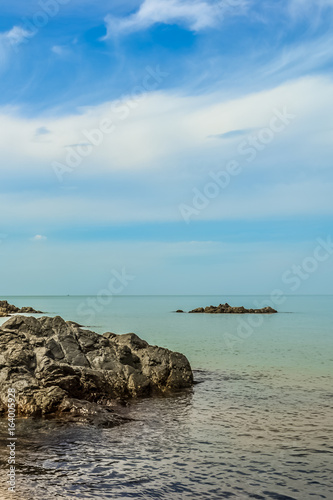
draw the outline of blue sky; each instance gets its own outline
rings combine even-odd
[[[135,277],[123,293],[137,294],[200,293],[210,294],[267,293],[280,286],[283,274],[313,255],[318,238],[328,238],[332,227],[333,51],[333,0],[218,0],[181,0],[107,1],[97,4],[91,0],[3,1],[0,10],[0,116],[2,152],[0,194],[1,223],[0,228],[1,294],[93,294],[104,288],[113,270],[125,268]],[[332,293],[333,264],[329,258],[301,283],[297,293]]]

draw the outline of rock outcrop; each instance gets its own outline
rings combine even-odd
[[[232,307],[227,303],[216,306],[209,306],[205,308],[196,308],[188,313],[198,313],[221,314],[270,314],[277,313],[278,311],[269,306],[259,309],[247,309],[242,306],[240,307]]]
[[[0,327],[0,414],[6,414],[8,389],[15,389],[17,397],[17,414],[23,416],[45,416],[87,421],[105,425],[117,425],[123,421],[122,417],[115,414],[112,408],[116,401],[134,397],[152,395],[189,387],[193,385],[193,374],[188,361],[184,355],[155,346],[150,345],[133,333],[118,335],[109,332],[102,335],[83,329],[76,323],[64,320],[60,317],[44,317],[40,318],[20,316],[14,316]]]
[[[31,307],[25,307],[19,308],[15,306],[10,304],[5,300],[1,301],[0,302],[0,317],[4,317],[9,316],[13,314],[19,313],[26,314],[31,314],[35,313],[42,314],[42,312],[36,310]]]

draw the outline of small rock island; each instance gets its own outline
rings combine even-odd
[[[8,389],[16,391],[17,416],[44,417],[111,427],[129,421],[114,410],[119,402],[129,398],[156,395],[191,387],[193,383],[193,374],[188,360],[184,355],[170,350],[150,345],[133,333],[119,335],[109,332],[101,335],[82,328],[77,323],[65,320],[60,317],[40,317],[13,316],[0,327],[0,415],[5,415],[7,410]]]
[[[19,313],[24,314],[42,314],[42,312],[36,310],[31,307],[25,307],[19,308],[11,304],[10,304],[5,300],[1,300],[0,303],[0,317],[5,317],[10,316],[10,315]]]
[[[233,307],[226,303],[224,304],[220,304],[217,306],[209,306],[205,308],[202,307],[191,310],[189,313],[198,313],[219,314],[273,314],[278,312],[278,311],[269,306],[259,309],[247,309],[242,306],[240,307]],[[185,312],[180,310],[175,311],[178,312]]]

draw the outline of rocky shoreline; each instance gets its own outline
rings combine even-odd
[[[189,311],[189,313],[196,313],[219,314],[274,314],[278,312],[278,311],[269,306],[259,309],[247,309],[242,306],[240,307],[233,307],[226,303],[225,304],[221,304],[217,306],[200,307]],[[175,312],[180,313],[184,313],[184,311],[179,309]]]
[[[19,308],[13,305],[8,303],[9,302],[5,300],[1,300],[0,303],[0,317],[5,317],[10,316],[13,314],[18,314],[16,313],[25,314],[42,314],[42,311],[40,311],[36,310],[31,307],[25,307]]]
[[[192,387],[193,383],[193,374],[187,358],[182,354],[158,347],[150,345],[133,333],[119,335],[109,332],[102,335],[81,328],[77,323],[66,321],[60,317],[36,317],[13,316],[0,327],[0,415],[6,415],[7,409],[8,389],[14,390],[17,396],[16,405],[17,415],[21,416],[57,418],[68,421],[82,422],[105,426],[113,426],[129,421],[115,412],[114,408],[119,402],[131,398],[157,395]]]

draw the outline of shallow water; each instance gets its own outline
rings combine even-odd
[[[27,420],[17,421],[18,453],[17,497],[24,500],[41,499],[120,499],[124,498],[181,499],[255,498],[260,499],[333,499],[332,339],[333,297],[288,297],[279,314],[265,317],[260,327],[245,328],[243,321],[249,326],[248,317],[174,314],[172,310],[214,304],[227,300],[232,305],[252,306],[260,297],[159,297],[116,297],[112,304],[95,315],[92,328],[99,332],[110,330],[120,333],[133,330],[151,343],[165,346],[186,353],[196,371],[195,378],[199,383],[194,388],[169,397],[139,400],[121,408],[122,414],[132,417],[134,421],[114,429],[98,429],[81,426],[61,426],[53,422],[43,423]],[[83,297],[41,298],[11,298],[16,305],[29,305],[84,323],[77,308],[88,299]],[[1,423],[1,470],[6,469],[5,426]],[[3,474],[1,486],[5,490]]]

